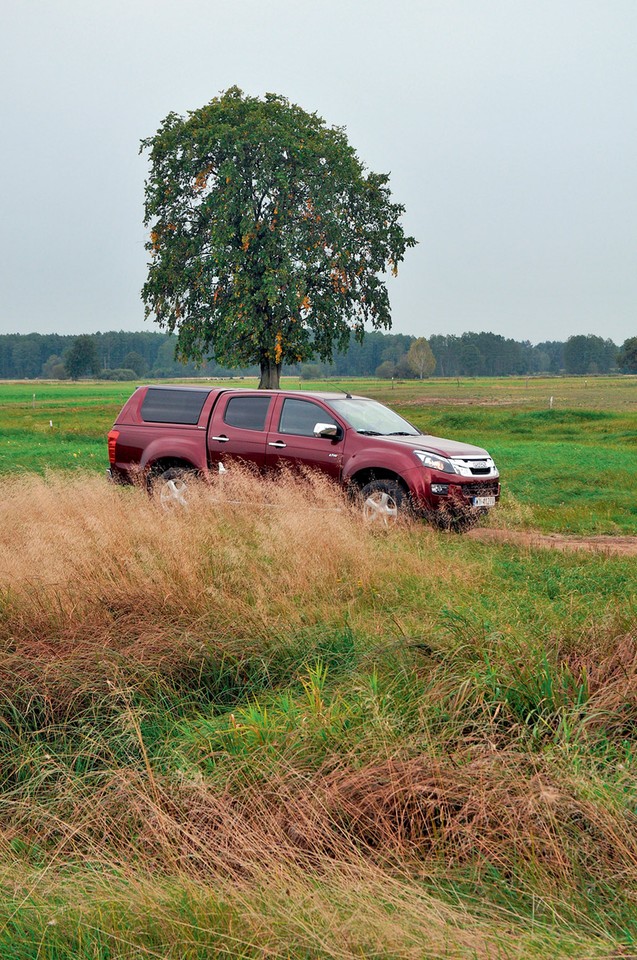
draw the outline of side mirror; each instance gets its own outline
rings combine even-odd
[[[319,422],[314,425],[313,432],[314,436],[335,439],[341,438],[341,428],[337,425],[333,423],[323,423]]]

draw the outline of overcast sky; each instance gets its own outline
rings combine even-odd
[[[138,155],[139,140],[155,132],[166,113],[196,109],[233,84],[250,94],[279,93],[345,129],[360,158],[371,170],[390,173],[393,198],[406,206],[405,228],[419,240],[389,284],[394,331],[419,335],[485,330],[535,342],[591,332],[620,342],[637,333],[637,0],[123,0],[1,0],[0,65],[2,223],[0,258],[0,332],[72,333],[160,328],[143,318],[140,290],[146,271],[143,190],[148,161]]]

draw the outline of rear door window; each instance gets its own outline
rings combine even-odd
[[[271,400],[270,396],[257,397],[253,396],[236,396],[230,398],[226,406],[223,419],[226,424],[239,428],[260,431],[264,431],[267,414]]]

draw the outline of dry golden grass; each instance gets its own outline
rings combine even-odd
[[[405,576],[447,582],[455,576],[430,548],[435,534],[421,526],[388,534],[366,528],[360,514],[334,486],[317,477],[264,481],[237,469],[220,479],[222,488],[202,484],[191,489],[189,508],[165,510],[141,489],[110,486],[97,477],[56,474],[6,479],[0,511],[0,670],[28,687],[41,677],[51,699],[66,703],[89,688],[94,695],[127,664],[167,675],[192,669],[209,657],[248,656],[309,625],[342,623],[350,616],[373,632],[383,618],[382,597]],[[376,598],[377,605],[361,603],[361,598]],[[405,536],[417,549],[404,550]]]
[[[315,478],[311,484],[284,478],[277,485],[239,474],[225,480],[223,501],[202,485],[192,493],[189,509],[164,511],[140,490],[113,487],[94,477],[19,478],[5,483],[0,530],[0,584],[9,612],[23,610],[24,629],[35,633],[76,639],[106,632],[113,637],[137,636],[145,623],[171,622],[195,627],[202,616],[208,629],[235,636],[242,628],[270,630],[277,622],[299,621],[304,611],[315,612],[333,598],[341,583],[368,585],[383,561],[375,547],[375,539],[337,491]]]

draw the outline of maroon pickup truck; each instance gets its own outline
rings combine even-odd
[[[360,495],[366,517],[386,522],[402,511],[412,511],[443,526],[459,528],[467,526],[496,503],[500,495],[499,474],[491,457],[483,448],[424,434],[389,408],[371,399],[343,393],[292,391],[268,391],[200,386],[144,386],[137,388],[120,413],[107,438],[111,479],[129,484],[141,475],[162,499],[184,501],[189,475],[207,476],[234,461],[243,461],[262,471],[301,466],[316,469]]]

